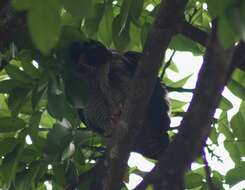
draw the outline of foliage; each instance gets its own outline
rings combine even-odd
[[[69,71],[64,62],[69,62],[67,56],[66,46],[70,41],[92,38],[100,41],[108,47],[116,49],[121,52],[128,50],[142,51],[147,34],[159,9],[160,0],[119,0],[115,1],[109,0],[69,0],[12,0],[12,4],[17,11],[28,11],[28,28],[33,44],[23,42],[22,47],[17,43],[13,46],[6,46],[1,49],[0,55],[1,63],[8,60],[9,64],[0,70],[0,167],[0,188],[7,189],[27,190],[32,189],[44,189],[47,181],[52,184],[53,189],[59,189],[75,182],[78,176],[92,168],[103,153],[105,146],[105,138],[86,130],[84,124],[80,123],[76,107],[82,107],[88,96],[86,92],[86,85],[81,81],[72,81],[72,87],[68,90],[64,89],[67,85],[63,79]],[[245,75],[243,71],[237,69],[227,85],[228,89],[236,96],[242,100],[241,106],[236,114],[230,119],[227,114],[233,105],[229,99],[224,96],[219,106],[221,113],[214,123],[208,147],[219,144],[218,138],[225,136],[224,145],[235,165],[228,173],[224,175],[211,168],[213,182],[220,189],[224,189],[224,185],[232,186],[245,179],[243,174],[245,170],[244,160],[245,154],[245,106],[244,102],[245,96]],[[245,2],[238,0],[189,0],[185,13],[186,20],[194,26],[209,33],[211,19],[218,15],[220,19],[218,27],[219,37],[224,47],[229,47],[239,40],[245,38]],[[181,34],[177,34],[172,40],[168,48],[178,51],[188,51],[194,54],[203,56],[205,47]],[[199,159],[200,168],[187,172],[185,180],[187,189],[207,189],[206,176],[203,164]],[[185,112],[183,108],[187,103],[180,100],[171,99],[172,117]],[[163,82],[173,88],[182,88],[190,76],[174,82],[165,74]],[[144,176],[144,172],[131,168],[127,174],[135,173]],[[167,69],[179,73],[172,59],[171,64]],[[212,149],[209,149],[212,156],[216,156]],[[88,189],[86,182],[81,189]],[[150,185],[147,189],[154,189]],[[203,7],[208,6],[208,10]]]

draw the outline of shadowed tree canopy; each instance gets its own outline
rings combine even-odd
[[[130,175],[135,174],[144,179],[133,189],[138,190],[207,190],[228,189],[245,180],[245,128],[245,43],[245,2],[240,0],[72,0],[3,0],[0,3],[0,189],[13,190],[77,189],[86,190],[125,190],[130,189],[126,186]],[[187,89],[183,87],[190,78],[190,75],[178,81],[173,81],[167,72],[181,73],[172,58],[179,52],[190,52],[195,56],[203,56],[203,63],[194,89]],[[136,167],[129,167],[127,163],[131,150],[153,159],[149,161],[155,164],[151,172],[142,171]],[[221,162],[224,158],[216,153],[216,148],[222,145],[235,165],[226,174],[216,170],[210,162],[211,158]],[[166,102],[166,89],[170,92],[174,92],[193,95],[190,103],[170,96]],[[224,87],[240,100],[236,114],[230,115],[234,100],[223,93]],[[169,116],[173,120],[177,117],[181,118],[180,126],[169,127]],[[197,169],[190,168],[192,163],[199,164]],[[182,64],[187,68],[191,65],[183,60]],[[166,54],[167,49],[173,53],[169,58]],[[220,114],[214,114],[218,108]],[[188,110],[183,108],[188,105]]]

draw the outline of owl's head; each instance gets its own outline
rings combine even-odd
[[[71,60],[73,65],[80,70],[84,72],[87,71],[95,69],[100,66],[106,64],[111,60],[112,56],[112,55],[111,51],[106,48],[103,44],[97,41],[91,40],[87,40],[89,41],[79,42],[74,42],[70,45],[69,50]]]

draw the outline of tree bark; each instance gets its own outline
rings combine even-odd
[[[158,72],[160,66],[166,50],[172,37],[176,31],[177,23],[179,23],[183,17],[187,0],[162,0],[160,7],[159,14],[155,21],[152,29],[149,34],[145,44],[143,54],[139,62],[137,70],[128,94],[122,114],[116,127],[113,136],[109,142],[107,151],[105,155],[104,164],[104,170],[100,175],[102,180],[101,182],[103,190],[119,190],[126,170],[128,157],[129,157],[129,148],[135,135],[140,129],[143,118],[145,112],[157,78]]]

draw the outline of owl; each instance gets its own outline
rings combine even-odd
[[[81,42],[73,42],[69,47],[69,53],[73,77],[77,81],[86,82],[88,97],[83,107],[78,110],[81,121],[90,129],[110,139],[110,137],[123,108],[129,88],[130,84],[132,81],[141,53],[132,51],[121,54],[113,50],[107,48],[100,42],[93,40],[88,40]],[[167,132],[170,124],[169,111],[169,104],[167,98],[167,91],[158,78],[156,83],[145,114],[143,123],[131,147],[131,151],[139,153],[146,157],[153,159],[157,159],[165,150],[169,143],[169,137]]]

